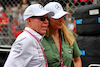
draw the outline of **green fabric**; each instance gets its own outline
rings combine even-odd
[[[51,35],[50,34],[47,38],[46,35],[43,39],[43,41],[41,42],[44,48],[45,48],[44,52],[45,51],[47,58],[48,66],[51,67],[59,67],[60,65],[59,61],[60,63],[60,55],[57,48],[55,43]],[[71,67],[72,58],[73,58],[77,57],[81,55],[80,52],[79,48],[78,47],[76,41],[70,48],[69,46],[64,40],[63,33],[62,36],[62,50],[63,54],[62,54],[64,65],[65,67],[67,64],[67,67]],[[72,50],[72,54],[71,52]]]

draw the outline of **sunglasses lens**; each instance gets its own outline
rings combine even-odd
[[[33,16],[29,18],[40,18],[42,20],[40,21],[45,21],[46,18],[49,22],[49,18],[48,17],[40,16]]]
[[[40,17],[41,21],[45,21],[45,17],[41,17],[41,19]]]
[[[49,18],[47,17],[48,22],[49,20]]]
[[[41,17],[41,21],[45,21],[46,18],[49,22],[49,20],[48,17]]]

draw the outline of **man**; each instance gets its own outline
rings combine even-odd
[[[45,34],[47,29],[48,24],[47,15],[48,14],[52,12],[47,11],[39,4],[33,4],[35,5],[31,5],[28,7],[26,9],[23,16],[24,20],[28,21],[27,22],[26,26],[23,32],[18,36],[16,40],[12,46],[12,48],[7,60],[4,66],[5,67],[47,67],[47,60],[45,54],[43,50],[43,48],[40,42],[41,42],[42,38],[41,34],[42,35]]]

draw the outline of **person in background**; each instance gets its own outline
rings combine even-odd
[[[0,28],[0,36],[3,37],[3,31],[1,25]],[[1,16],[0,18],[0,24],[2,21]]]
[[[69,11],[70,15],[68,17],[68,26],[67,26],[69,31],[71,31],[72,32],[74,28],[74,25],[72,17],[72,11]]]
[[[6,12],[7,16],[11,19],[12,15],[11,11],[11,7],[12,6],[8,5],[6,7]]]
[[[11,29],[12,30],[11,33],[13,38],[16,38],[16,34],[18,30],[19,32],[18,22],[16,18],[13,18],[13,21]]]
[[[73,20],[74,26],[73,32],[76,33],[76,20]]]
[[[76,41],[73,35],[67,28],[65,24],[64,15],[69,14],[68,12],[63,11],[63,9],[60,3],[56,2],[51,2],[44,6],[45,9],[49,11],[54,12],[54,16],[49,17],[50,19],[49,18],[49,23],[48,27],[47,32],[44,37],[42,42],[41,42],[45,50],[44,49],[47,58],[48,66],[51,67],[71,67],[71,63],[73,59],[74,67],[82,67],[81,59],[80,56],[81,54]],[[53,14],[49,14],[48,16],[52,15]]]
[[[22,9],[25,10],[28,6],[29,5],[27,0],[22,0]]]
[[[17,5],[18,10],[22,9],[21,8],[21,4],[19,2]]]
[[[1,4],[0,2],[0,18],[4,10],[3,6]]]
[[[46,11],[43,7],[42,5],[38,4],[33,4],[35,5],[31,5],[26,8],[24,12],[23,17],[24,21],[28,22],[27,23],[25,28],[22,33],[18,36],[17,37],[15,41],[12,46],[10,53],[5,63],[4,67],[48,67],[47,60],[46,62],[46,57],[42,46],[41,43],[42,39],[42,35],[46,33],[47,28],[48,24],[48,20],[46,19],[48,19],[47,14],[51,13],[50,11]]]
[[[23,30],[25,27],[25,23],[23,19],[23,12],[24,12],[21,8],[19,11],[18,18],[18,22],[20,30]]]
[[[8,19],[9,17],[9,22],[13,21],[12,20],[12,15],[11,6],[9,5],[6,6],[6,11],[5,11],[7,15]]]
[[[1,17],[0,26],[1,30],[2,28],[2,33],[3,35],[1,36],[7,36],[8,34],[8,29],[9,19],[6,14],[7,13],[2,13]]]
[[[6,14],[7,13],[2,13],[1,18],[1,20],[0,25],[3,26],[4,24],[4,26],[8,24],[9,23],[9,19]]]
[[[11,13],[12,11],[12,18],[17,18],[18,14],[18,9],[16,5],[17,4],[12,4]]]

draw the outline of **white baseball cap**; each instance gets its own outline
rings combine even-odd
[[[49,2],[48,4],[44,6],[45,9],[49,11],[54,12],[54,16],[51,16],[51,18],[58,19],[67,14],[71,14],[68,12],[64,11],[60,3],[56,2]]]
[[[29,6],[28,6],[24,12],[23,17],[24,21],[28,18],[32,16],[42,16],[47,14],[51,12],[46,10],[45,10],[43,6],[39,4],[33,4]]]

